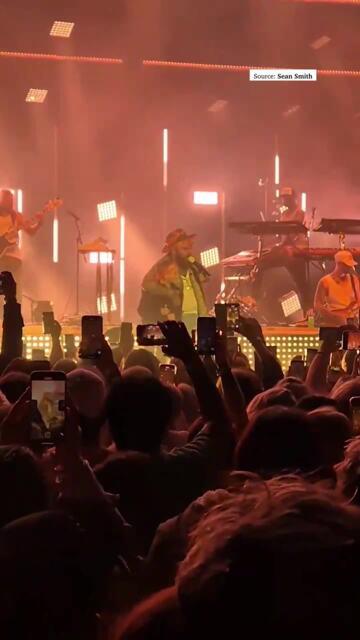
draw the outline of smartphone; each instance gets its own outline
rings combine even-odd
[[[360,433],[360,396],[350,397],[350,405],[352,413],[352,420],[353,428],[355,433],[358,434]]]
[[[305,378],[305,364],[303,360],[301,359],[295,359],[291,361],[291,362],[288,374],[289,376],[293,376],[299,378],[300,380],[304,380]]]
[[[126,355],[133,349],[134,342],[133,331],[133,326],[131,322],[122,322],[120,330],[119,343],[118,343],[123,354]]]
[[[33,348],[32,351],[32,358],[30,358],[34,361],[41,361],[46,360],[46,358],[44,349],[37,348]]]
[[[63,432],[65,418],[66,402],[66,377],[65,373],[56,371],[36,371],[31,374],[31,397],[33,410],[32,415],[32,430],[31,439],[37,441],[51,444],[55,442]]]
[[[342,335],[341,331],[339,327],[320,327],[319,332],[319,337],[320,341],[326,340],[339,341],[341,340]]]
[[[71,357],[75,355],[76,355],[75,336],[72,334],[66,334],[64,335],[65,345],[65,352],[67,357]]]
[[[167,342],[165,337],[160,328],[158,324],[149,324],[147,325],[138,325],[136,330],[137,338],[137,342],[139,346],[166,346]]]
[[[172,364],[161,364],[159,368],[160,370],[160,380],[165,383],[168,384],[174,385],[175,384],[175,380],[177,369],[176,365]]]
[[[314,359],[318,352],[319,351],[315,348],[307,348],[306,353],[306,366],[309,367]]]
[[[360,348],[360,331],[345,331],[342,335],[342,349],[345,350],[359,350]]]
[[[52,332],[53,327],[54,323],[54,312],[52,311],[46,311],[42,313],[43,317],[43,333],[46,334],[51,334]]]
[[[226,336],[228,332],[233,332],[239,323],[240,317],[240,305],[237,303],[226,303],[224,304],[215,304],[215,313],[216,323],[217,329],[221,330]]]
[[[216,338],[216,333],[217,329],[215,317],[199,317],[197,320],[197,350],[199,355],[215,355]]]
[[[96,315],[91,316],[83,316],[81,323],[82,336],[81,340],[82,344],[81,351],[79,355],[81,359],[97,359],[101,354],[101,346],[103,335],[103,320],[102,316]]]

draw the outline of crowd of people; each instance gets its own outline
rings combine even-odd
[[[302,381],[284,372],[272,351],[268,349],[260,326],[255,319],[244,320],[240,331],[252,343],[260,365],[254,373],[243,353],[228,349],[227,338],[218,335],[215,358],[200,358],[184,325],[170,320],[161,325],[167,343],[163,354],[177,366],[174,385],[161,380],[159,359],[149,349],[112,349],[104,337],[98,357],[90,362],[62,352],[60,324],[54,323],[51,356],[42,367],[67,373],[66,417],[62,436],[51,446],[41,447],[31,440],[31,414],[30,375],[37,364],[22,357],[22,319],[15,286],[9,279],[5,293],[0,386],[0,569],[0,626],[2,638],[48,640],[185,640],[210,636],[227,638],[270,634],[278,638],[355,638],[358,624],[358,545],[360,541],[360,440],[350,398],[360,395],[359,354],[346,352],[336,380],[329,374],[332,354],[340,349],[333,336],[322,342]]]

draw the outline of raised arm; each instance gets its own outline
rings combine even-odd
[[[239,328],[239,331],[243,336],[247,338],[254,348],[261,361],[263,370],[263,384],[265,389],[268,389],[276,385],[284,376],[280,364],[271,351],[267,348],[260,324],[253,318],[242,318]]]
[[[238,433],[246,426],[247,422],[246,404],[244,395],[230,367],[227,349],[227,340],[225,336],[218,336],[216,347],[216,360],[218,367],[222,385],[225,402],[230,415]]]

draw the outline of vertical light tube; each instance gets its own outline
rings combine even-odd
[[[58,264],[59,260],[59,228],[58,213],[56,208],[54,212],[53,225],[53,262]],[[54,130],[54,194],[56,198],[58,195],[58,129],[56,124]]]
[[[125,315],[125,215],[121,213],[120,220],[120,236],[119,241],[120,241],[119,264],[119,299],[120,321],[123,322]]]
[[[169,151],[169,134],[168,129],[163,129],[163,236],[165,237],[167,233],[168,221],[168,173]]]
[[[168,182],[168,133],[168,129],[164,129],[163,132],[163,184],[164,190],[167,190]]]
[[[279,197],[280,193],[279,187],[280,183],[280,161],[279,154],[275,154],[275,172],[274,170],[275,177],[275,193],[276,197]]]
[[[23,214],[23,190],[18,188],[17,193],[17,211],[22,214]],[[20,229],[18,236],[18,244],[20,250],[22,247],[23,241],[22,232]]]
[[[54,263],[58,263],[59,259],[59,226],[57,212],[55,209],[55,212],[53,222],[53,261]]]
[[[307,204],[307,195],[304,191],[302,194],[301,192],[301,207],[302,211],[306,212]]]

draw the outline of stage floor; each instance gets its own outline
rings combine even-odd
[[[317,348],[319,343],[319,330],[315,328],[292,326],[264,326],[263,329],[267,344],[271,346],[276,346],[277,355],[282,365],[284,371],[287,371],[291,361],[296,355],[302,355],[305,359],[307,348]],[[24,355],[31,359],[33,349],[44,349],[46,358],[49,356],[51,348],[51,339],[49,335],[44,336],[43,332],[43,328],[41,324],[26,324],[23,331],[24,341]],[[81,332],[80,325],[64,325],[62,328],[62,338],[66,334],[71,334],[75,336],[75,343],[77,347],[79,345]],[[239,336],[239,342],[241,349],[248,357],[253,368],[254,365],[254,358],[253,349],[246,339]],[[104,326],[105,331],[116,325]]]

